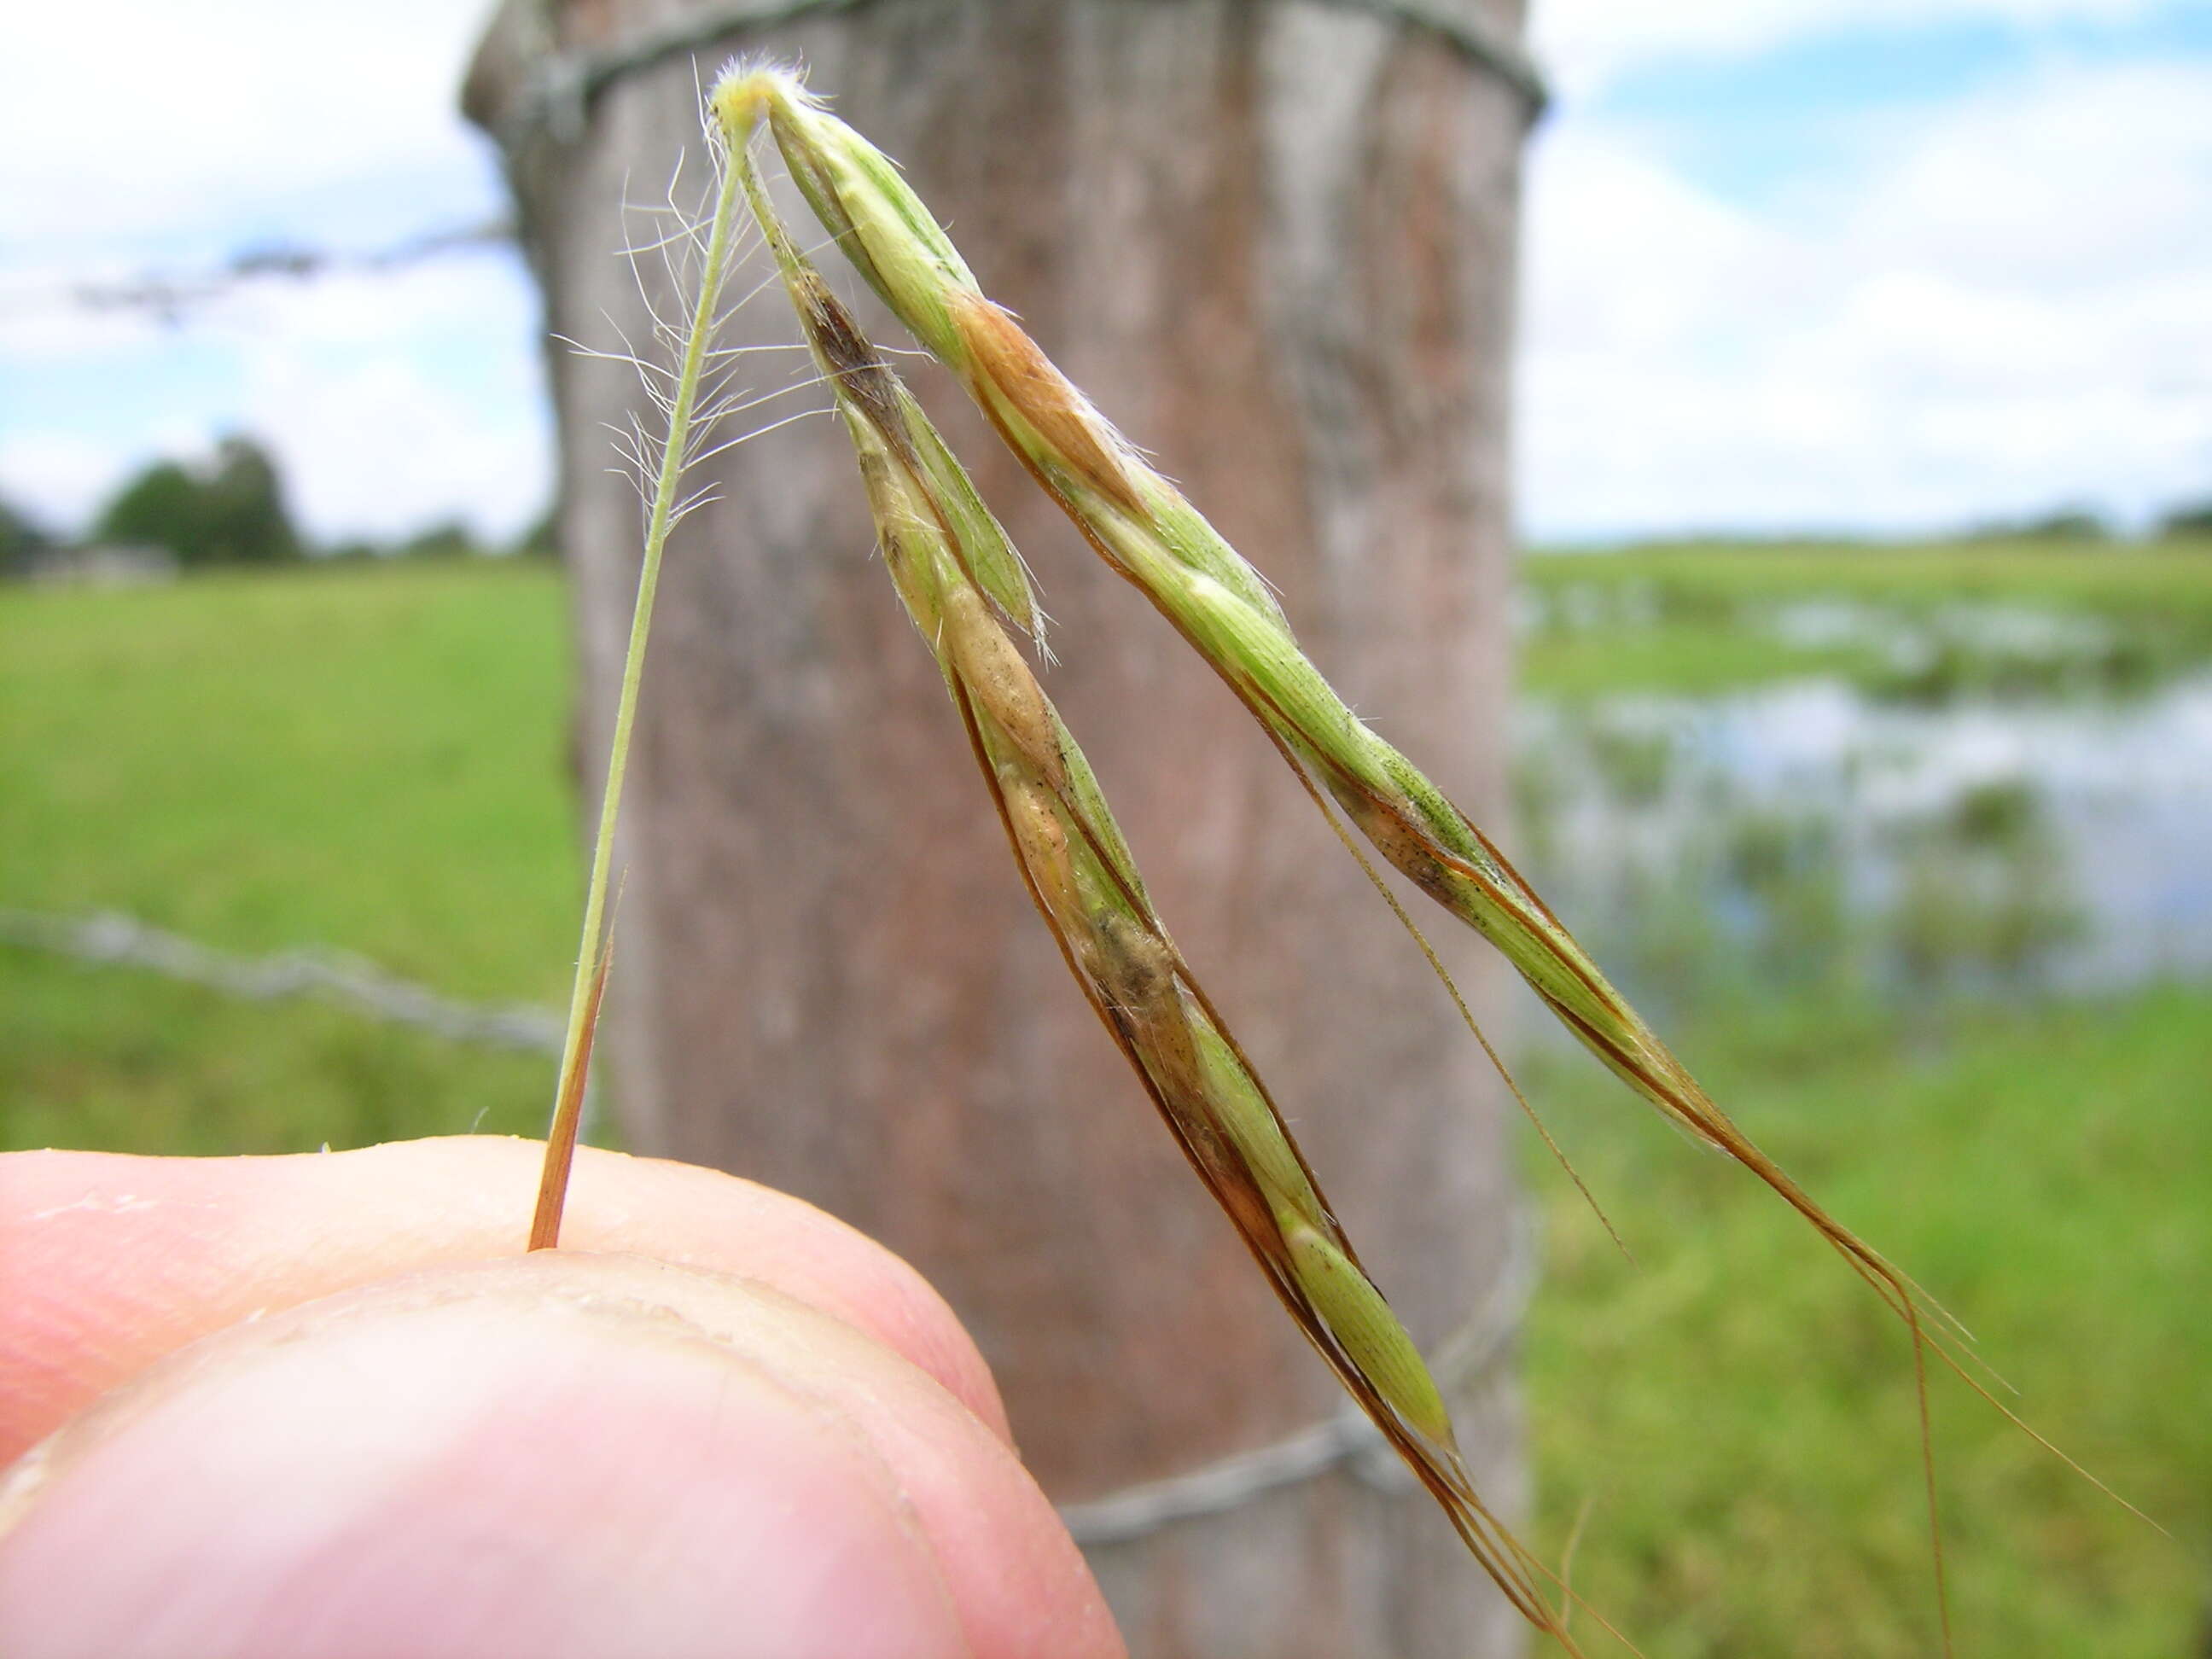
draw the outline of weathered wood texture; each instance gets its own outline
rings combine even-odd
[[[1176,1152],[1030,913],[945,696],[878,568],[842,435],[805,420],[715,461],[724,500],[685,523],[671,548],[632,771],[611,1049],[623,1135],[633,1147],[720,1165],[803,1194],[904,1253],[948,1294],[997,1369],[1025,1455],[1055,1498],[1079,1501],[1268,1441],[1336,1408],[1337,1394]],[[906,167],[986,284],[1272,579],[1322,668],[1479,817],[1498,808],[1506,677],[1507,414],[1522,105],[1425,30],[1341,6],[1206,0],[878,0],[725,42],[805,59],[815,85]],[[934,373],[913,374],[1040,575],[1063,659],[1046,681],[1094,762],[1178,939],[1284,1103],[1355,1241],[1419,1336],[1437,1339],[1481,1300],[1504,1254],[1511,1200],[1493,1080],[1425,969],[1231,699],[1133,592],[1105,572]],[[1341,1474],[1093,1555],[1138,1654],[1483,1656],[1518,1650],[1517,1626],[1423,1496],[1385,1495]],[[507,131],[553,331],[597,344],[647,337],[638,291],[613,249],[652,233],[618,201],[656,196],[678,151],[698,152],[692,63],[684,59],[617,81],[568,140]],[[586,774],[599,769],[636,568],[638,506],[601,429],[638,402],[624,369],[556,352],[565,543],[576,579]],[[1492,1376],[1462,1409],[1473,1468],[1509,1514],[1522,1483],[1510,1383]],[[686,13],[648,0],[580,0],[551,15],[558,46],[605,45]],[[477,67],[475,107],[507,111],[531,52],[516,4]],[[744,308],[731,339],[796,338],[773,293]],[[1498,982],[1479,965],[1471,988],[1494,1007]],[[798,391],[757,419],[824,398]],[[1517,27],[1517,0],[1481,12]],[[776,385],[797,354],[750,376]]]

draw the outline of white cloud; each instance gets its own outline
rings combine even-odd
[[[380,0],[380,3],[301,3],[300,0],[111,0],[94,19],[71,5],[13,8],[8,52],[0,65],[0,200],[7,200],[11,240],[124,246],[177,230],[199,230],[306,201],[347,180],[404,174],[487,176],[482,152],[453,110],[459,78],[489,7],[481,0]]]
[[[159,337],[160,321],[146,310],[97,308],[79,304],[71,297],[80,285],[124,280],[129,274],[118,268],[106,269],[22,261],[0,274],[0,362],[30,365],[67,362],[85,356],[144,343]]]
[[[31,431],[0,437],[0,494],[50,531],[70,532],[79,529],[133,458],[128,445],[76,434]]]
[[[1622,73],[1657,62],[1743,57],[1820,33],[1923,28],[1959,21],[1984,20],[2028,27],[2073,21],[2123,23],[2166,9],[2170,0],[1535,0],[1530,23],[1531,41],[1550,75],[1571,98],[1588,95]]]
[[[264,434],[281,461],[295,515],[328,537],[353,533],[388,538],[446,518],[463,518],[491,537],[510,537],[544,508],[550,488],[547,439],[532,399],[518,388],[489,398],[439,385],[411,363],[370,357],[336,371],[282,358],[263,365],[246,403],[248,428]],[[505,419],[486,420],[487,407],[504,412]]]
[[[1936,115],[1857,210],[1855,231],[1868,244],[1904,246],[1991,288],[2103,288],[2118,270],[2163,268],[2212,256],[2212,233],[2204,211],[2212,192],[2212,76],[2202,60],[2192,64],[2142,64],[2087,70],[2048,72],[2039,83],[1972,100]]]
[[[1540,537],[1752,525],[1919,528],[2085,499],[2130,516],[2212,488],[2212,64],[2053,70],[1868,135],[1872,166],[1787,218],[1741,212],[1644,158],[1632,131],[1568,122],[1542,141],[1533,168],[1522,433],[1524,516]]]
[[[394,535],[439,518],[462,517],[492,536],[509,535],[543,511],[550,490],[550,441],[532,319],[535,309],[520,270],[502,262],[475,260],[432,265],[397,276],[330,279],[301,288],[273,288],[227,321],[243,369],[238,422],[264,437],[280,459],[298,518],[319,537]]]

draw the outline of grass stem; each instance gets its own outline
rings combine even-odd
[[[694,412],[735,236],[739,173],[723,150],[718,125],[708,123],[720,180],[697,294],[668,407],[667,429],[650,504],[641,562],[588,880],[581,934],[547,1149],[528,1244],[530,1250],[553,1248],[557,1242],[594,1034],[605,988],[607,945],[605,915],[614,842],[660,566],[670,532],[677,517],[680,482],[689,461]]]

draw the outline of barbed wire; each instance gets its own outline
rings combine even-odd
[[[93,963],[134,967],[253,1001],[307,997],[331,1001],[383,1021],[421,1029],[452,1041],[556,1056],[561,1052],[564,1020],[554,1009],[520,1004],[478,1005],[452,999],[393,975],[362,957],[319,946],[252,957],[221,951],[115,912],[72,915],[0,908],[0,940]]]
[[[63,278],[9,295],[7,309],[19,312],[41,307],[148,313],[167,328],[182,327],[191,311],[225,298],[243,287],[268,281],[307,282],[342,274],[390,275],[438,258],[515,242],[518,232],[512,216],[501,214],[434,228],[376,249],[337,249],[282,240],[251,246],[212,265],[191,270],[147,273],[135,276]]]
[[[519,1004],[483,1005],[453,1000],[391,974],[366,958],[321,946],[250,956],[216,949],[118,913],[60,914],[0,907],[0,941],[97,965],[128,966],[257,1002],[307,997],[331,1001],[375,1019],[426,1030],[451,1041],[557,1056],[562,1050],[563,1021],[556,1009]],[[1348,1402],[1327,1418],[1257,1448],[1226,1455],[1182,1474],[1139,1483],[1094,1499],[1060,1506],[1061,1518],[1079,1546],[1093,1548],[1133,1542],[1172,1526],[1228,1513],[1275,1492],[1343,1470],[1376,1491],[1395,1496],[1414,1492],[1419,1484],[1364,1413]],[[1465,1396],[1510,1357],[1538,1276],[1534,1228],[1526,1212],[1515,1212],[1506,1256],[1481,1304],[1439,1349],[1431,1370],[1446,1395]]]
[[[1303,1485],[1341,1468],[1372,1488],[1396,1496],[1418,1491],[1417,1479],[1364,1412],[1348,1401],[1328,1418],[1258,1448],[1226,1456],[1191,1471],[1127,1487],[1101,1498],[1060,1506],[1060,1517],[1080,1546],[1092,1547],[1133,1541],[1174,1524],[1229,1512],[1284,1488]],[[1525,1212],[1515,1212],[1506,1257],[1481,1304],[1439,1350],[1431,1370],[1446,1395],[1466,1397],[1511,1354],[1538,1277],[1535,1228]]]

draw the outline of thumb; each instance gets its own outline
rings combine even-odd
[[[1099,1635],[1096,1589],[1005,1446],[926,1376],[845,1325],[756,1285],[640,1260],[558,1252],[391,1280],[216,1334],[152,1370],[31,1453],[0,1491],[0,1650],[21,1659],[211,1655],[337,1659],[343,1656],[775,1656],[775,1659],[923,1659],[1022,1651],[1045,1630]]]

